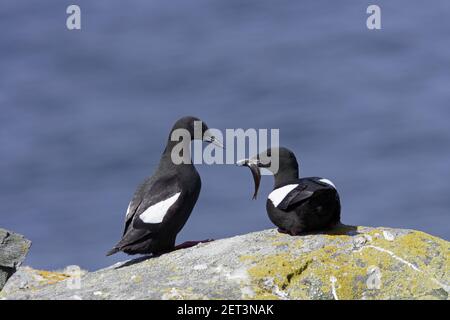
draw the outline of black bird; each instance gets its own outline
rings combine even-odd
[[[273,173],[275,182],[273,190],[269,195],[266,204],[266,209],[270,219],[278,228],[279,232],[286,233],[292,235],[298,235],[305,232],[322,230],[330,228],[334,226],[340,222],[340,212],[341,208],[339,195],[334,185],[330,180],[317,177],[299,178],[299,165],[293,152],[286,148],[271,148],[251,159],[243,159],[236,163],[241,166],[248,166],[252,171],[255,181],[255,199],[259,185],[260,173],[259,168],[265,168]],[[276,160],[276,154],[278,154],[279,166],[272,166],[272,162]]]
[[[191,140],[199,138],[222,147],[221,143],[208,133],[208,126],[199,119],[194,117],[183,117],[175,123],[170,133],[167,144],[155,173],[144,181],[137,189],[128,207],[125,219],[125,225],[122,238],[106,255],[111,255],[120,251],[130,254],[160,254],[174,250],[176,237],[187,221],[196,203],[201,189],[201,179],[191,160],[190,149]],[[185,143],[181,146],[179,141],[172,141],[172,133],[178,129],[185,129],[184,133],[190,133],[190,139],[180,139]],[[177,164],[172,160],[172,153],[180,155],[187,161]],[[194,124],[198,130],[198,134],[194,136]],[[184,154],[180,147],[184,147]]]

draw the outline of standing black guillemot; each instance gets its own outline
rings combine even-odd
[[[194,241],[175,247],[176,236],[186,223],[197,201],[201,187],[201,179],[192,162],[188,163],[174,164],[172,157],[172,151],[179,142],[171,140],[172,134],[176,129],[184,129],[188,131],[192,140],[196,138],[194,134],[194,122],[202,123],[201,132],[201,138],[205,141],[223,147],[221,143],[207,132],[209,128],[200,119],[193,117],[183,117],[176,122],[171,131],[167,144],[155,173],[144,181],[137,189],[128,207],[125,219],[125,225],[122,238],[106,255],[111,255],[120,251],[130,254],[159,254],[194,244]],[[183,154],[183,158],[190,159],[190,150],[186,147],[187,154]]]
[[[339,195],[334,185],[330,180],[317,177],[299,178],[299,167],[295,156],[293,152],[286,148],[280,148],[276,149],[269,149],[255,157],[250,159],[244,159],[237,162],[239,166],[248,166],[252,171],[255,182],[255,192],[254,197],[255,199],[259,185],[260,175],[259,168],[266,168],[273,172],[275,181],[273,190],[269,195],[266,204],[266,209],[270,219],[279,229],[280,232],[292,235],[297,235],[305,232],[322,230],[330,228],[334,226],[340,222],[340,214],[341,208]],[[274,172],[269,162],[260,160],[263,158],[268,159],[277,152],[279,156],[279,165],[278,170]]]

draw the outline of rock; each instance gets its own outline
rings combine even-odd
[[[6,282],[21,264],[25,258],[31,245],[31,242],[23,237],[24,236],[0,228],[0,291]]]
[[[14,274],[8,281],[1,292],[0,298],[18,291],[31,290],[35,290],[39,288],[57,283],[63,280],[72,279],[79,279],[88,272],[77,266],[69,266],[62,270],[53,271],[37,270],[27,266],[20,266]]]
[[[449,242],[419,231],[384,228],[355,227],[342,225],[328,233],[310,234],[294,237],[279,233],[273,229],[197,245],[192,248],[177,251],[154,258],[142,258],[119,263],[111,267],[77,277],[69,277],[54,284],[22,289],[8,290],[2,297],[8,299],[445,299],[449,299]]]

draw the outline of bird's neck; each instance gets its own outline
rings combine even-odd
[[[274,189],[276,189],[285,185],[293,183],[296,183],[299,177],[299,173],[298,169],[294,168],[286,168],[284,169],[280,168],[280,169],[274,176]]]
[[[191,152],[190,147],[191,141],[186,140],[178,141],[172,141],[169,136],[168,141],[162,155],[160,163],[160,168],[161,166],[168,167],[174,167],[178,168],[186,166],[192,166]],[[184,161],[181,164],[180,161]]]

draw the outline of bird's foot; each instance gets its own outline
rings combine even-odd
[[[204,239],[206,240],[196,241],[187,241],[183,243],[176,246],[175,247],[173,250],[174,251],[176,250],[189,248],[201,243],[205,243],[210,242],[215,240],[213,239]]]
[[[291,236],[297,236],[302,234],[302,231],[296,230],[287,230],[278,228],[277,230],[278,232],[283,234],[287,234]]]
[[[279,228],[276,230],[280,233],[285,234],[289,234],[290,236],[290,232],[284,229]]]

